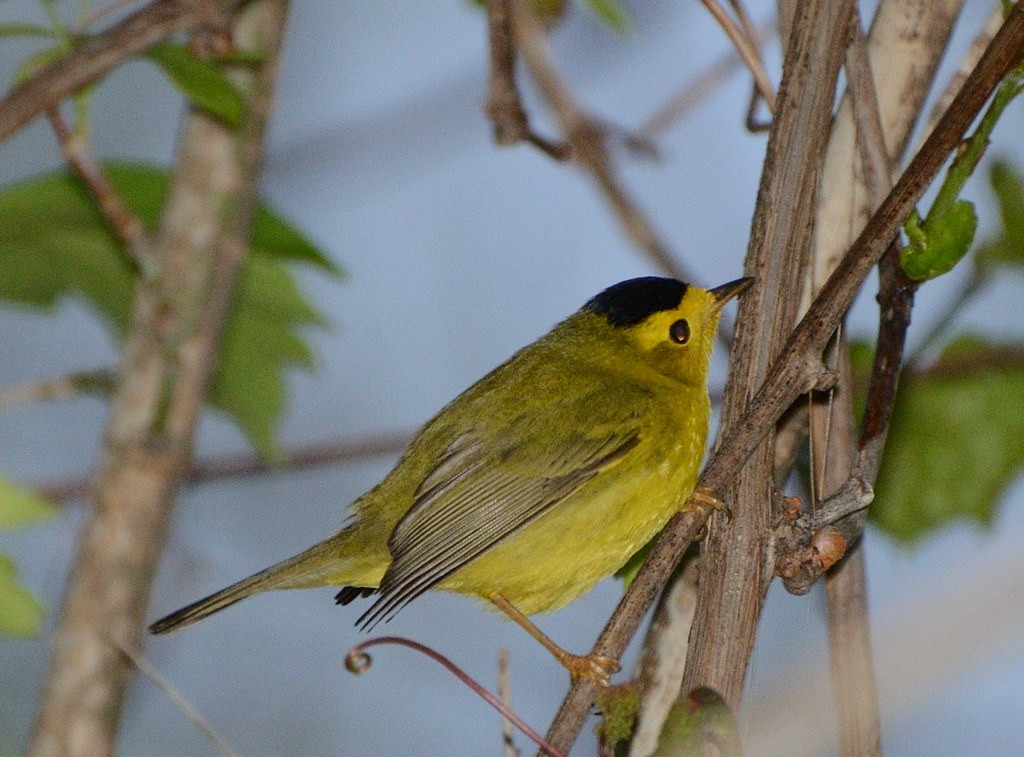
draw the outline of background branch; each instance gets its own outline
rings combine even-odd
[[[195,426],[205,399],[205,388],[215,361],[219,333],[230,303],[235,280],[246,253],[263,138],[286,7],[282,0],[259,0],[246,7],[234,29],[240,48],[262,51],[267,62],[253,70],[239,73],[236,83],[247,93],[248,117],[238,133],[196,110],[185,121],[176,170],[154,247],[155,276],[137,279],[131,320],[124,348],[119,384],[112,401],[102,460],[96,478],[92,507],[81,532],[53,644],[53,654],[28,752],[32,757],[113,755],[123,698],[133,666],[121,649],[137,650],[151,583],[162,547],[175,491],[188,465]]]
[[[64,156],[71,168],[85,185],[108,225],[122,242],[126,253],[140,270],[145,270],[149,258],[151,245],[142,221],[131,210],[105,176],[102,168],[90,149],[87,133],[83,131],[73,132],[57,106],[47,110],[47,115]]]
[[[929,90],[962,2],[922,2],[918,0],[885,0],[875,15],[870,43],[865,37],[857,20],[845,62],[849,86],[835,119],[825,166],[824,194],[818,214],[817,244],[809,290],[816,291],[867,218],[869,208],[878,208],[891,186],[892,174]],[[826,573],[825,589],[829,615],[829,638],[833,685],[840,725],[840,745],[844,755],[868,755],[881,753],[880,728],[866,596],[864,546],[858,538],[838,566]],[[842,487],[851,473],[856,448],[849,355],[844,339],[837,343],[841,379],[834,394],[835,401],[812,407],[812,458],[821,468],[811,471],[820,483],[819,491],[826,497]],[[885,73],[879,80],[872,75],[872,69]],[[813,581],[816,570],[807,577]]]
[[[264,458],[252,453],[224,455],[211,458],[194,463],[185,478],[185,483],[193,485],[229,477],[242,477],[331,465],[359,459],[401,453],[413,434],[406,432],[401,432],[354,439],[342,439],[300,446],[284,453],[282,458],[269,463]],[[54,502],[64,503],[87,496],[92,491],[91,478],[74,478],[69,480],[45,484],[39,487],[39,494]],[[2,394],[0,394],[0,407],[2,407]]]
[[[190,32],[201,27],[220,27],[245,0],[156,0],[119,22],[106,31],[87,38],[66,56],[44,67],[14,87],[0,102],[0,142],[38,115],[52,108],[72,94],[94,83],[117,66],[176,34]]]
[[[632,243],[645,253],[665,274],[684,281],[694,281],[692,275],[683,268],[644,212],[628,193],[617,176],[606,143],[605,128],[585,113],[555,67],[544,29],[524,0],[511,0],[513,34],[525,61],[543,96],[553,111],[571,148],[574,161],[590,175],[597,185]]]

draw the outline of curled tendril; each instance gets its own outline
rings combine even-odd
[[[349,651],[345,658],[345,666],[348,671],[355,675],[360,675],[368,670],[372,664],[372,656],[362,651],[358,647]]]
[[[430,647],[402,637],[387,636],[368,640],[352,648],[347,654],[345,660],[346,669],[357,675],[364,673],[372,665],[372,657],[365,651],[374,646],[389,644],[404,646],[421,653],[442,665],[458,679],[505,717],[525,735],[537,744],[539,748],[552,757],[565,757],[565,755],[535,731],[512,710],[445,656]]]

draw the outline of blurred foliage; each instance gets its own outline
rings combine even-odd
[[[629,683],[605,688],[597,693],[594,704],[603,717],[595,729],[606,750],[614,750],[616,746],[631,739],[641,703],[640,694],[636,685]]]
[[[869,515],[876,524],[899,539],[909,542],[954,519],[967,518],[989,525],[1005,489],[1024,465],[1024,347],[1017,345],[995,345],[974,337],[960,337],[949,345],[931,368],[914,375],[903,376]],[[865,378],[870,370],[871,352],[862,346],[853,351],[856,372]],[[858,414],[862,411],[863,397],[859,398]]]
[[[187,45],[166,43],[152,47],[145,55],[157,64],[170,81],[198,107],[217,117],[232,128],[236,128],[241,124],[245,107],[243,95],[225,75],[220,66],[211,60],[199,57],[192,53]]]
[[[630,31],[633,27],[633,22],[622,0],[578,0],[578,4],[603,23],[619,32]],[[531,0],[530,7],[542,23],[549,27],[555,25],[564,18],[567,11],[568,0]],[[476,6],[485,7],[488,0],[471,0]]]
[[[973,335],[948,336],[944,330],[971,297],[976,297],[997,274],[1019,273],[1024,267],[1024,178],[1009,162],[996,160],[990,168],[989,180],[1000,209],[1001,226],[993,238],[975,246],[973,269],[960,296],[951,298],[947,317],[939,318],[940,330],[925,337],[925,346],[946,339],[946,346],[932,366],[904,371],[870,513],[873,522],[897,538],[909,542],[952,520],[965,517],[989,525],[1005,490],[1024,467],[1024,342],[994,343]],[[859,418],[873,354],[870,346],[855,342],[850,349],[857,384],[856,411]]]
[[[1024,268],[1024,181],[1020,172],[1005,160],[995,160],[990,168],[989,179],[999,207],[1002,226],[996,237],[979,245],[975,255],[976,265],[984,271],[994,271],[999,268],[1020,269]]]
[[[662,728],[657,748],[652,757],[700,757],[713,754],[722,757],[741,757],[742,751],[738,728],[734,715],[720,695],[707,686],[692,691],[687,697],[680,696],[670,709]]]
[[[247,257],[224,333],[219,364],[210,387],[209,402],[232,417],[263,457],[273,459],[280,453],[273,433],[285,404],[284,371],[290,367],[310,367],[313,356],[299,332],[306,325],[325,326],[325,321],[301,293],[288,267],[295,262],[310,264],[323,272],[338,276],[339,270],[288,223],[261,205],[256,212],[251,240],[251,255]],[[101,315],[117,337],[123,337],[129,320],[136,270],[81,183],[69,173],[57,171],[0,189],[0,299],[52,309],[63,297],[81,298]],[[168,171],[136,165],[106,165],[107,177],[146,227],[155,229],[169,184]]]
[[[44,611],[40,602],[17,581],[17,571],[13,562],[0,552],[0,635],[17,638],[36,637],[40,632]],[[0,533],[53,518],[55,510],[51,504],[28,489],[21,486],[0,474]]]

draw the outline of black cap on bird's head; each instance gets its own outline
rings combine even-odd
[[[655,313],[674,309],[679,306],[688,288],[687,284],[675,279],[659,277],[642,277],[624,281],[609,287],[588,301],[581,309],[599,315],[604,315],[611,326],[625,328],[640,324]]]

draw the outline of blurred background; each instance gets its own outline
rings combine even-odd
[[[485,15],[471,4],[305,0],[292,5],[263,177],[263,197],[347,271],[343,282],[302,270],[300,282],[332,327],[309,332],[317,367],[288,376],[289,406],[279,434],[284,449],[322,441],[410,433],[457,393],[613,282],[660,271],[630,245],[587,176],[528,147],[496,148],[482,110],[487,74]],[[346,651],[365,637],[352,627],[359,607],[337,608],[328,589],[259,596],[187,631],[147,642],[146,656],[240,755],[497,754],[501,744],[499,716],[436,665],[402,648],[378,648],[372,670],[357,679],[343,669]],[[1024,742],[1024,565],[1019,556],[1024,527],[1024,484],[1016,480],[990,529],[958,522],[909,547],[869,528],[867,548],[870,599],[886,751],[893,755],[1010,754]],[[316,542],[339,526],[348,503],[379,480],[396,460],[394,454],[326,467],[205,483],[182,491],[150,608],[153,619]],[[710,287],[740,276],[767,137],[742,127],[751,84],[739,70],[659,139],[657,162],[614,148],[625,180],[696,282]],[[636,128],[731,46],[698,3],[630,3],[633,31],[617,34],[574,5],[551,39],[561,68],[588,110],[617,127]],[[763,620],[741,728],[751,756],[835,753],[822,594],[794,598],[775,585]],[[567,688],[567,678],[535,641],[468,599],[435,593],[417,600],[380,632],[405,636],[435,647],[493,689],[499,648],[510,650],[512,704],[525,719],[543,733]],[[0,413],[0,470],[29,485],[87,476],[96,463],[106,411],[99,398],[23,406]],[[54,313],[6,306],[0,309],[0,386],[113,365],[117,354],[104,325],[82,304],[67,300]],[[167,165],[173,153],[182,102],[153,65],[140,61],[120,68],[96,92],[93,108],[95,146],[101,156]],[[159,688],[140,675],[128,698],[119,753],[126,755],[213,754],[213,748]],[[52,628],[84,503],[75,502],[50,524],[0,536],[0,548],[18,563],[21,579],[46,603]],[[48,660],[48,639],[0,642],[0,755],[23,750]],[[620,596],[621,584],[611,579],[565,610],[539,621],[568,650],[587,650]],[[0,147],[0,179],[6,184],[62,164],[48,125],[39,120]],[[1018,285],[998,284],[964,315],[964,323],[985,334],[1022,336],[1024,313]],[[249,450],[237,427],[208,411],[199,434],[197,457]],[[959,285],[957,271],[922,288],[911,333],[912,346]],[[969,1],[938,81],[945,83],[991,6]],[[1019,104],[998,128],[992,152],[1022,163]],[[848,324],[851,334],[873,338],[877,316],[872,289],[859,300]],[[33,43],[7,40],[0,47],[0,71],[7,83]],[[979,202],[982,236],[997,214],[980,179],[967,192]],[[0,4],[0,18],[42,20],[37,5]],[[527,100],[538,131],[558,134],[527,84]],[[717,354],[713,384],[721,387],[726,356]],[[589,728],[573,753],[594,753]],[[767,54],[778,81],[778,49],[772,44]]]

